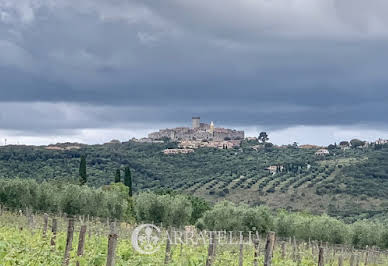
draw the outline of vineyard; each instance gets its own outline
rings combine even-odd
[[[192,243],[176,243],[164,240],[157,251],[151,255],[143,255],[134,250],[131,241],[131,236],[135,225],[117,221],[113,222],[108,219],[101,219],[80,217],[68,218],[62,216],[52,217],[45,215],[35,215],[27,211],[15,213],[4,210],[0,217],[0,257],[1,265],[110,265],[234,265],[282,265],[286,266],[299,265],[352,265],[388,265],[388,253],[373,247],[367,247],[362,250],[343,245],[329,245],[325,243],[313,241],[304,242],[289,238],[285,239],[277,238],[273,232],[258,237],[254,234],[252,242],[247,241],[246,235],[241,244],[238,238],[233,244],[224,243],[214,234],[209,234],[204,242]],[[197,230],[194,234],[201,234]],[[162,235],[167,232],[163,230]]]
[[[387,254],[384,250],[388,248],[387,212],[388,208],[388,147],[347,150],[333,149],[330,155],[323,157],[314,155],[314,149],[299,149],[294,147],[276,148],[256,150],[251,148],[254,143],[244,142],[240,149],[222,150],[203,148],[191,154],[166,156],[161,153],[161,149],[173,147],[176,143],[145,144],[129,143],[83,146],[78,150],[53,151],[40,147],[7,146],[0,149],[0,205],[7,207],[4,212],[0,207],[0,265],[7,265],[151,265],[352,265],[388,265]],[[135,250],[131,239],[137,224],[156,223],[162,230],[158,250],[150,255],[144,255]],[[198,243],[176,243],[166,240],[166,234],[175,228],[185,231],[185,225],[191,225],[196,236],[206,234],[205,241]],[[231,244],[220,244],[220,236],[209,232],[224,230],[238,232],[258,231],[258,235],[241,245],[239,237]],[[133,196],[122,182],[115,182],[115,174],[128,167],[132,170]],[[82,187],[78,182],[78,170],[81,155],[86,155],[88,180]],[[245,233],[243,240],[248,240]]]

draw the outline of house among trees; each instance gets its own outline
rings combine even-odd
[[[319,149],[316,153],[315,151],[315,155],[322,156],[328,155],[330,154],[329,150],[325,149]]]
[[[275,173],[283,171],[284,167],[283,165],[273,165],[266,168],[267,171],[268,169],[271,174],[275,174]]]
[[[379,145],[383,145],[388,143],[388,140],[379,138],[375,143],[375,144]]]
[[[164,151],[163,149],[163,153],[166,155],[173,154],[186,154],[194,152],[194,150],[192,149],[166,149]]]

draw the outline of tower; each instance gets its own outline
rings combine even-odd
[[[193,129],[200,128],[200,117],[192,117],[192,127]]]
[[[209,132],[212,134],[214,134],[214,125],[213,121],[211,121],[210,126]]]

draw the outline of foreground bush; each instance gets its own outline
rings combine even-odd
[[[250,207],[247,205],[236,205],[228,201],[224,201],[216,205],[204,214],[203,218],[198,221],[197,226],[202,229],[221,231],[221,230],[232,231],[244,231],[242,232],[257,231],[263,234],[273,229],[273,217],[267,207]]]
[[[178,195],[174,196],[166,194],[167,195],[158,195],[149,192],[145,192],[138,195],[135,199],[134,210],[135,208],[136,217],[138,221],[160,224],[161,223],[166,226],[180,227],[188,224],[190,220],[192,213],[193,209],[190,200],[186,197],[182,195]]]
[[[131,205],[128,196],[128,190],[123,184],[116,184],[97,189],[85,186],[81,186],[70,184],[47,182],[38,183],[34,180],[14,179],[0,179],[0,203],[12,209],[22,209],[29,208],[38,211],[54,213],[65,213],[69,215],[86,215],[102,217],[110,217],[118,219],[128,219],[131,215]]]

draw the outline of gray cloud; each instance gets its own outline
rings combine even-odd
[[[79,130],[85,128],[105,128],[147,121],[151,123],[182,123],[194,114],[215,119],[221,123],[239,126],[266,125],[269,129],[302,125],[329,125],[384,124],[388,122],[386,117],[388,92],[386,72],[388,55],[388,20],[385,15],[388,10],[387,1],[377,0],[372,3],[359,0],[313,0],[286,1],[280,0],[244,1],[194,1],[190,0],[150,1],[102,1],[26,0],[20,1],[0,0],[0,98],[1,128],[34,133]]]

